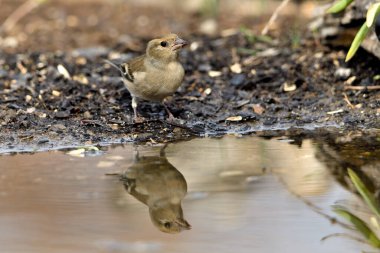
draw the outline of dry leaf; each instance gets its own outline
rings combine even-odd
[[[218,77],[222,75],[222,72],[218,71],[212,71],[212,70],[208,72],[208,75],[211,77]]]
[[[235,121],[233,122],[241,121],[243,119],[242,116],[234,116],[227,118],[226,121]]]
[[[234,73],[240,74],[242,71],[241,65],[238,63],[233,64],[231,67],[230,65],[230,70]]]
[[[288,84],[286,81],[284,84],[284,88],[283,88],[285,92],[288,92],[293,91],[297,89],[297,86],[294,84]]]
[[[254,112],[259,115],[262,115],[265,110],[260,104],[254,104],[253,107]]]
[[[57,67],[58,71],[63,77],[67,79],[71,79],[71,76],[66,68],[61,64],[60,63]]]

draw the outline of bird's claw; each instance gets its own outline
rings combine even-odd
[[[167,117],[167,121],[170,123],[174,123],[177,119],[173,116],[174,115],[170,113],[168,119]]]
[[[137,116],[138,117],[134,117],[134,123],[142,123],[146,121],[147,120],[143,117]]]

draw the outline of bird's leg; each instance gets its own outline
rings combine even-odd
[[[134,122],[136,123],[140,123],[144,121],[144,118],[138,116],[137,109],[138,99],[134,96],[132,96],[132,106],[134,113]]]
[[[161,146],[160,153],[160,157],[166,157],[165,150],[168,145],[166,142],[162,148]]]
[[[162,101],[162,105],[164,106],[165,110],[167,113],[169,117],[168,116],[168,120],[169,122],[173,122],[175,119],[175,118],[171,112],[168,108],[166,104],[165,105],[165,101]]]

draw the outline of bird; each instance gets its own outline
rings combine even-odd
[[[179,50],[186,46],[188,42],[182,39],[176,34],[168,34],[168,35],[155,39],[149,41],[146,48],[145,54],[132,59],[130,61],[123,63],[118,66],[107,60],[105,61],[118,69],[121,73],[123,80],[125,86],[132,96],[132,102],[131,104],[133,109],[135,122],[143,122],[144,118],[138,116],[137,106],[140,99],[155,102],[161,102],[169,116],[169,120],[172,121],[175,119],[173,115],[164,103],[165,98],[172,95],[179,87],[183,80],[185,72],[183,67],[178,58]]]
[[[181,203],[187,192],[187,184],[184,177],[167,159],[165,153],[165,145],[160,151],[160,156],[146,156],[140,157],[137,151],[134,163],[122,174],[119,177],[128,193],[141,202],[148,206],[149,210],[149,214],[152,222],[160,231],[172,234],[178,233],[182,231],[191,229],[191,225],[186,221],[184,217]]]

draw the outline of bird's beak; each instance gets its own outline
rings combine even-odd
[[[178,37],[177,38],[175,41],[174,46],[173,44],[172,48],[174,51],[184,47],[189,44],[188,43],[188,42]]]
[[[179,226],[181,229],[182,230],[189,230],[191,229],[191,225],[184,219],[182,218],[180,218],[175,221]]]

